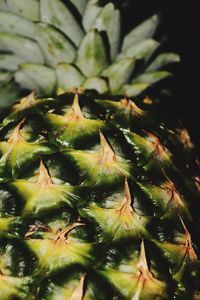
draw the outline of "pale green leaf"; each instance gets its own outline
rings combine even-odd
[[[17,69],[19,64],[23,63],[24,61],[24,59],[20,57],[14,56],[16,55],[6,54],[0,54],[0,69],[3,69],[13,71]]]
[[[39,47],[37,43],[27,38],[22,37],[18,35],[9,33],[0,33],[0,50],[5,51],[11,52],[17,56],[18,56],[24,59],[24,60],[39,63],[43,63],[44,61],[43,56]]]
[[[98,29],[98,31],[106,31],[108,37],[110,48],[110,54],[112,59],[115,58],[118,52],[120,39],[120,15],[118,10],[115,10],[114,6],[112,3],[108,3],[102,10],[98,16],[93,26],[91,27]]]
[[[55,90],[56,80],[56,75],[53,69],[50,68],[43,65],[37,64],[28,63],[20,65],[20,69],[15,74],[15,78],[16,82],[20,84],[22,88],[33,90],[35,90],[38,94],[45,95],[50,95]]]
[[[50,24],[54,26],[66,34],[73,42],[77,47],[80,43],[80,42],[84,35],[82,30],[75,18],[65,4],[60,1],[61,0],[41,0],[40,3],[40,8],[41,20],[42,22]]]
[[[107,83],[103,78],[97,77],[91,77],[89,78],[84,82],[83,87],[86,89],[91,90],[95,90],[99,93],[102,94],[108,92],[108,87]]]
[[[156,58],[149,66],[146,70],[147,71],[155,71],[161,68],[166,65],[172,63],[181,61],[180,60],[180,56],[174,53],[163,53],[156,57]]]
[[[145,82],[138,82],[140,83],[125,84],[123,88],[124,94],[129,97],[137,96],[138,95],[144,91],[144,90],[150,86],[150,84]]]
[[[45,58],[47,64],[55,67],[58,63],[63,62],[71,63],[75,57],[76,51],[74,47],[70,41],[66,39],[66,38],[63,34],[47,24],[37,23],[36,28],[36,38],[40,46],[45,57]]]
[[[39,2],[34,0],[7,0],[7,4],[11,12],[21,15],[30,19],[34,21],[38,21],[39,19]]]
[[[83,13],[85,9],[87,2],[87,0],[80,0],[82,1],[78,0],[70,0],[71,4],[72,2],[73,4],[77,9],[82,16],[83,14]]]
[[[28,37],[29,38],[34,38],[34,25],[32,21],[25,18],[9,12],[6,12],[0,11],[0,31],[3,32],[8,32],[17,34]]]
[[[141,75],[133,79],[132,83],[144,82],[149,84],[153,84],[171,75],[171,73],[164,71],[155,71],[153,72],[148,72]]]
[[[9,10],[6,0],[0,0],[0,10],[3,11],[8,11]]]
[[[83,26],[87,33],[92,27],[95,21],[98,15],[102,9],[102,8],[98,6],[98,0],[89,0],[84,11],[83,19],[82,22]]]
[[[145,39],[140,41],[139,41],[136,43],[127,48],[120,54],[119,58],[124,57],[134,57],[137,59],[143,59],[148,60],[149,58],[156,49],[158,48],[159,44],[158,42],[152,39]]]
[[[83,82],[85,77],[82,74],[77,68],[72,65],[65,63],[61,63],[57,65],[56,70],[58,86],[58,88],[67,89],[75,87],[79,87],[82,83]]]
[[[85,76],[89,77],[98,75],[106,66],[107,65],[107,61],[106,52],[102,37],[101,36],[97,30],[93,30],[88,33],[84,38],[79,48],[77,55],[77,61],[76,63]]]
[[[146,20],[141,24],[135,28],[129,33],[125,36],[122,46],[122,51],[139,41],[143,39],[147,39],[152,37],[154,34],[159,22],[159,17],[156,15],[155,15],[150,18]]]
[[[127,82],[131,75],[131,74],[133,71],[135,63],[135,60],[132,58],[125,58],[117,61],[107,68],[107,69],[103,71],[102,75],[108,78],[111,91],[114,92],[119,91],[122,86],[125,82]]]

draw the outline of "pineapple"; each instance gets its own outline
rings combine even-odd
[[[0,2],[1,13],[0,24],[3,32],[0,37],[2,75],[8,74],[9,83],[2,84],[2,101],[7,92],[11,101],[25,89],[36,90],[1,113],[0,140],[0,300],[21,299],[64,300],[140,300],[171,299],[190,300],[199,298],[200,284],[198,197],[199,193],[198,160],[195,149],[185,128],[168,113],[159,106],[155,100],[142,95],[136,97],[149,86],[169,74],[159,70],[165,63],[178,60],[176,54],[162,54],[154,59],[152,55],[157,44],[151,37],[157,24],[157,17],[151,18],[128,34],[120,46],[118,21],[119,13],[111,3],[103,7],[98,6],[96,1],[68,1],[66,5],[60,1],[9,0]],[[143,60],[142,73],[134,73],[134,67],[138,60]],[[23,40],[34,46],[29,52],[19,46]],[[108,56],[102,35],[103,30],[110,45]],[[72,18],[73,14],[82,18],[82,27]]]

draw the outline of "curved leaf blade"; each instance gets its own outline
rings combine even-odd
[[[25,89],[35,90],[39,95],[49,95],[53,93],[55,89],[56,83],[56,76],[54,70],[50,68],[43,65],[37,64],[27,63],[21,65],[19,70],[15,73],[15,79],[18,84],[20,84],[21,87]]]
[[[88,33],[84,38],[78,50],[76,63],[85,76],[89,77],[98,75],[106,66],[107,64],[107,59],[106,52],[102,37],[101,36],[97,30],[93,30]]]
[[[150,64],[146,70],[147,71],[155,71],[159,69],[168,64],[178,62],[180,61],[180,56],[174,53],[163,53],[156,57],[156,59]]]
[[[34,21],[38,21],[39,19],[39,2],[34,0],[7,0],[7,4],[9,8],[10,11],[19,15],[21,15],[25,17]]]
[[[122,51],[123,51],[135,43],[143,39],[145,39],[152,38],[152,37],[154,34],[159,23],[159,19],[158,15],[153,15],[152,17],[146,20],[135,28],[129,33],[126,35],[123,41],[122,47]]]
[[[34,25],[32,21],[25,18],[9,12],[4,12],[0,11],[0,31],[5,32],[18,34],[29,38],[34,38]]]
[[[71,63],[75,57],[76,53],[76,51],[74,47],[69,40],[67,40],[65,36],[63,34],[52,27],[46,24],[41,23],[37,23],[36,26],[36,39],[38,42],[41,48],[45,58],[46,63],[51,66],[55,67],[58,63],[63,62]]]
[[[0,54],[0,69],[3,69],[13,71],[17,69],[18,67],[18,65],[23,64],[21,63],[25,62],[23,58],[15,56],[16,55],[6,54]]]
[[[86,32],[90,31],[98,15],[102,9],[102,8],[98,6],[98,0],[89,0],[84,11],[84,13],[82,21],[83,26]]]
[[[43,63],[44,61],[43,56],[39,47],[37,43],[27,38],[22,37],[18,35],[9,33],[0,33],[0,50],[13,53],[14,54],[28,61],[39,63]]]
[[[104,76],[108,78],[111,91],[114,92],[118,92],[124,83],[126,83],[130,77],[130,76],[133,71],[135,64],[135,60],[132,58],[125,58],[117,61],[110,66],[105,70],[103,71],[102,76]]]
[[[40,8],[41,20],[42,22],[50,24],[54,26],[66,34],[76,46],[78,46],[84,35],[82,30],[75,18],[67,7],[66,5],[59,0],[41,0],[40,3]]]
[[[75,67],[72,65],[65,63],[61,63],[57,65],[56,70],[57,79],[58,85],[58,89],[60,88],[66,90],[64,89],[69,89],[74,87],[78,87],[81,85],[85,78],[81,72]]]
[[[91,27],[98,29],[98,31],[105,31],[107,34],[109,42],[110,48],[110,53],[111,59],[115,58],[118,52],[120,39],[120,16],[119,11],[114,9],[116,8],[114,6],[111,2],[104,7],[103,8],[99,14],[93,26]]]

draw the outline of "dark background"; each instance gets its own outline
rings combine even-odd
[[[122,14],[124,25],[123,31],[129,31],[131,28],[155,13],[160,12],[161,18],[160,33],[167,36],[164,47],[165,51],[170,51],[178,53],[181,57],[181,63],[177,64],[173,68],[174,77],[170,81],[173,98],[172,110],[175,109],[180,116],[184,124],[189,130],[193,140],[200,147],[200,111],[199,107],[200,101],[200,12],[199,8],[200,4],[198,0],[132,0],[126,1],[130,3],[122,8]]]

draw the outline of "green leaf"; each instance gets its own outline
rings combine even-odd
[[[163,53],[156,57],[156,59],[150,64],[146,70],[147,71],[155,71],[161,68],[166,65],[172,63],[181,61],[180,60],[180,56],[174,53]]]
[[[37,23],[36,26],[36,39],[38,42],[41,48],[45,58],[46,63],[51,66],[55,67],[58,63],[63,62],[71,63],[75,57],[76,53],[76,51],[73,45],[72,44],[63,34],[47,24]]]
[[[9,10],[6,0],[0,0],[0,10],[3,11],[8,11]]]
[[[70,0],[71,4],[72,2],[73,4],[77,9],[82,16],[83,14],[83,13],[85,9],[87,2],[87,0],[80,0],[82,1],[78,0]]]
[[[111,91],[114,92],[118,92],[125,82],[127,82],[130,77],[135,65],[135,60],[132,58],[125,58],[117,61],[111,65],[106,69],[103,71],[102,76],[104,76],[108,78]]]
[[[122,56],[129,57],[133,57],[137,59],[144,59],[146,62],[149,58],[158,47],[159,45],[159,43],[152,39],[145,39],[140,41],[139,41],[127,48],[119,55],[119,58],[124,57]]]
[[[90,31],[90,30],[98,15],[102,9],[102,8],[98,6],[98,0],[89,0],[84,11],[82,22],[84,28],[86,32]]]
[[[55,89],[56,85],[56,75],[54,70],[50,68],[40,64],[25,63],[27,64],[24,64],[20,65],[20,69],[15,73],[15,79],[18,84],[20,84],[21,87],[25,89],[35,90],[39,95],[49,95],[53,93]]]
[[[126,35],[123,41],[122,47],[122,51],[123,51],[132,45],[143,39],[147,39],[152,37],[154,34],[159,22],[159,17],[156,15],[155,15],[150,18],[146,20],[141,24],[135,28],[129,33]]]
[[[146,83],[150,85],[155,83],[167,77],[171,76],[171,73],[164,71],[153,71],[155,72],[151,72],[145,73],[133,79],[132,83]]]
[[[150,85],[149,83],[143,82],[138,82],[140,83],[136,82],[138,83],[127,84],[126,83],[123,87],[124,94],[129,97],[137,96],[138,95],[148,88]]]
[[[97,30],[92,30],[94,31],[89,32],[84,38],[78,50],[76,63],[85,76],[89,77],[98,75],[102,70],[106,67],[107,63],[106,51],[105,46],[103,40],[101,36]]]
[[[0,33],[0,50],[5,51],[11,52],[17,56],[18,56],[24,59],[24,60],[39,63],[43,63],[44,61],[43,56],[39,47],[37,43],[27,38],[22,37],[18,35],[9,33]]]
[[[92,90],[96,90],[98,93],[103,94],[107,92],[108,91],[108,87],[107,83],[103,78],[97,77],[91,77],[87,79],[86,80],[83,84],[83,86],[85,89]]]
[[[2,69],[12,71],[16,70],[20,64],[24,62],[24,59],[20,57],[14,55],[8,54],[0,54],[0,69]]]
[[[21,16],[19,16],[9,12],[4,12],[0,11],[0,31],[3,32],[7,32],[15,34],[18,34],[29,38],[33,38],[34,40],[34,25],[32,21],[25,18]]]
[[[82,30],[75,18],[65,4],[63,3],[59,0],[40,0],[40,7],[41,21],[45,23],[51,24],[66,34],[73,42],[76,46],[78,46],[84,35]]]
[[[117,54],[119,49],[120,35],[120,15],[118,10],[115,10],[114,5],[110,3],[105,6],[104,6],[102,10],[99,14],[92,27],[98,29],[98,31],[105,31],[107,34],[109,42],[111,59],[115,58]]]
[[[38,21],[39,19],[39,1],[31,0],[7,0],[7,4],[9,8],[10,11],[19,15],[21,15],[25,17],[34,21]]]
[[[64,89],[69,89],[75,87],[80,87],[85,78],[83,74],[74,66],[66,63],[61,63],[57,65],[56,70],[57,79],[58,85],[58,89],[60,88],[66,90]]]

